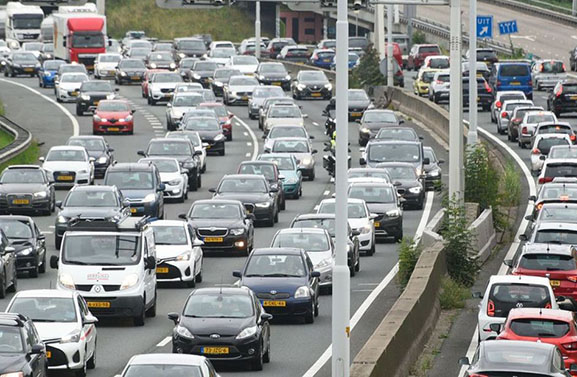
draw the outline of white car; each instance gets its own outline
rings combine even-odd
[[[539,307],[544,308],[559,309],[556,299],[548,278],[543,277],[504,275],[492,275],[490,279],[484,294],[476,293],[482,299],[479,305],[478,322],[478,340],[483,341],[489,339],[495,339],[498,334],[490,328],[490,324],[503,325],[505,322],[510,310],[516,307]]]
[[[169,101],[172,97],[178,84],[183,82],[182,77],[176,72],[158,72],[153,74],[149,81],[148,88],[148,105],[154,105],[160,101]]]
[[[170,371],[170,376],[184,376],[207,377],[220,377],[208,359],[203,356],[195,355],[169,353],[171,354],[156,353],[152,354],[144,354],[133,356],[129,361],[121,374],[114,376],[117,377],[154,376],[168,376],[165,372]]]
[[[558,82],[564,82],[567,78],[567,74],[566,67],[563,61],[558,59],[544,59],[535,61],[532,66],[532,73],[533,88],[538,91],[544,88],[554,88]]]
[[[350,168],[347,173],[348,177],[348,183],[366,182],[387,183],[392,183],[392,180],[387,170],[383,168],[371,168],[368,167],[364,168]]]
[[[314,136],[309,136],[308,132],[304,126],[296,125],[285,125],[281,124],[273,126],[269,131],[264,142],[263,149],[265,153],[271,151],[274,144],[275,139],[280,138],[290,137],[294,137],[310,139],[314,139]]]
[[[359,245],[359,250],[364,252],[368,255],[373,255],[375,252],[375,238],[374,219],[378,217],[376,214],[371,214],[364,200],[360,199],[348,199],[348,222],[354,233],[358,233]],[[326,213],[335,214],[335,199],[331,198],[322,200],[318,207],[317,214]]]
[[[498,114],[496,114],[497,131],[501,134],[507,134],[510,141],[514,141],[511,135],[509,128],[509,123],[513,118],[515,108],[534,107],[533,101],[529,100],[520,100],[512,99],[510,100],[506,100],[502,103]]]
[[[559,145],[572,145],[570,135],[564,134],[540,134],[535,136],[535,140],[532,147],[531,154],[531,170],[536,173],[540,171],[547,157],[552,146]]]
[[[183,116],[187,112],[195,109],[200,104],[204,102],[204,98],[200,93],[194,92],[184,92],[180,93],[175,93],[171,101],[167,105],[166,113],[167,127],[169,131],[177,129]]]
[[[301,112],[300,106],[296,105],[292,105],[277,104],[270,106],[265,116],[265,120],[263,126],[263,130],[266,135],[273,126],[280,125],[295,125],[304,127],[304,120],[307,116]]]
[[[255,72],[258,67],[259,63],[258,59],[255,56],[239,55],[237,56],[232,56],[229,61],[228,65],[232,68],[237,69],[243,74],[252,76]]]
[[[443,55],[435,55],[431,56],[427,56],[424,61],[423,63],[423,67],[438,69],[445,69],[449,68],[449,56]]]
[[[209,143],[203,143],[197,131],[173,131],[171,132],[167,132],[165,136],[167,138],[186,138],[191,141],[194,148],[194,152],[200,152],[200,155],[198,155],[200,162],[201,169],[201,173],[205,172],[207,167],[206,162],[207,151],[205,150]]]
[[[501,116],[501,110],[503,105],[505,101],[518,100],[526,100],[525,92],[521,91],[501,91],[496,93],[495,98],[491,106],[491,122],[496,123],[498,118]]]
[[[530,144],[532,137],[535,131],[536,126],[540,123],[545,122],[557,122],[557,118],[553,112],[549,111],[528,111],[524,116],[519,126],[518,144],[522,148],[524,148]]]
[[[114,78],[118,64],[122,58],[121,54],[111,53],[103,53],[105,54],[100,54],[96,57],[94,65],[94,76],[96,79],[109,78]]]
[[[55,85],[56,98],[58,102],[75,102],[80,90],[82,83],[89,80],[88,74],[77,72],[70,72],[68,73],[63,73]]]
[[[87,185],[94,183],[94,163],[95,159],[89,155],[85,148],[80,146],[55,146],[50,149],[45,157],[40,157],[39,161],[43,162],[42,168],[47,171],[48,176],[54,179],[55,185],[72,186],[76,184]]]
[[[157,257],[157,263],[156,272],[158,281],[171,282],[182,282],[188,287],[195,287],[196,283],[202,281],[203,252],[201,247],[205,243],[196,238],[195,233],[191,226],[186,221],[180,220],[159,220],[151,223],[152,228],[154,232]]]
[[[235,48],[234,44],[230,41],[212,41],[209,46],[209,50],[212,50],[222,48],[234,49]]]
[[[209,51],[208,60],[212,61],[216,63],[220,66],[224,66],[228,64],[230,60],[230,58],[236,55],[236,49],[232,48],[216,48]]]
[[[276,98],[285,97],[284,91],[281,86],[267,85],[262,85],[255,87],[252,96],[249,100],[248,107],[248,115],[250,119],[257,119],[260,111],[264,103],[267,98]]]
[[[243,76],[231,76],[228,83],[224,85],[223,92],[223,100],[225,105],[240,104],[248,104],[248,102],[251,97],[255,87],[259,86],[259,83],[256,78],[242,75]]]
[[[180,167],[179,161],[173,158],[153,157],[149,158],[144,158],[137,161],[140,163],[153,163],[157,168],[160,174],[161,181],[165,184],[165,188],[163,194],[165,201],[173,199],[179,202],[184,202],[188,197],[188,176]]]
[[[23,290],[14,295],[5,312],[19,313],[27,316],[33,321],[41,339],[46,344],[46,355],[49,362],[49,370],[65,371],[70,370],[75,372],[79,375],[86,374],[86,369],[95,369],[96,357],[97,331],[95,324],[99,321],[91,314],[83,297],[76,291],[63,291],[53,289]]]

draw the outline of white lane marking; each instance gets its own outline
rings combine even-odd
[[[245,122],[240,119],[237,119],[237,122],[243,127],[244,127],[249,134],[252,140],[252,143],[253,151],[251,156],[251,160],[256,160],[256,159],[258,155],[259,148],[258,144],[258,140],[255,134],[251,128]],[[249,142],[247,144],[250,146]]]
[[[320,125],[318,123],[313,121],[312,123],[314,127],[315,126],[318,127]]]
[[[509,36],[513,39],[524,39],[528,40],[532,42],[535,42],[536,38],[536,36],[529,36],[515,35],[511,35]]]
[[[577,41],[577,35],[572,35],[571,37],[572,39],[576,39]]]
[[[478,130],[485,136],[496,142],[500,146],[505,149],[510,156],[514,159],[516,163],[520,166],[529,186],[529,195],[536,195],[536,187],[535,182],[527,166],[514,150],[501,140],[489,132],[478,126]],[[524,233],[529,221],[524,218],[532,213],[531,205],[528,205],[524,216],[515,235],[514,240],[506,254],[505,259],[513,259],[520,245],[519,236]],[[466,355],[471,360],[477,347],[478,333],[478,328],[476,325],[475,330],[468,348]],[[497,275],[504,275],[508,272],[508,267],[502,264]],[[458,375],[459,376],[464,376],[468,366],[462,366]]]
[[[252,146],[252,142],[247,142],[247,146]]]
[[[60,109],[70,120],[72,124],[73,130],[73,136],[79,136],[79,124],[76,118],[66,108],[56,101],[49,97],[36,90],[25,85],[20,83],[4,79],[0,79],[1,82],[4,82],[18,86],[28,90],[38,95],[44,99],[51,103]]]
[[[245,157],[251,157],[251,153],[249,152],[248,151],[245,155]]]
[[[156,345],[158,347],[163,347],[167,345],[171,341],[171,337],[169,336],[165,338]]]
[[[378,285],[368,296],[354,314],[350,321],[350,327],[352,331],[360,321],[362,317],[377,298],[379,295],[393,280],[399,269],[399,264],[397,263]],[[429,191],[427,194],[425,207],[415,234],[414,240],[416,241],[420,239],[427,223],[432,208],[434,196],[434,191]],[[332,344],[328,346],[328,347],[315,363],[305,372],[302,377],[314,377],[331,357],[332,353]]]
[[[331,195],[330,194],[330,190],[326,190],[323,194],[325,196]]]
[[[248,132],[243,132],[244,136],[249,136]]]
[[[49,228],[54,229],[55,229],[55,226],[54,225],[50,225]]]

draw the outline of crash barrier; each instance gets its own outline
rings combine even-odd
[[[570,15],[572,9],[567,9],[565,15],[561,7],[557,7],[545,1],[531,1],[542,6],[531,5],[525,2],[513,0],[480,0],[483,2],[492,4],[520,11],[524,13],[535,15],[546,18],[572,26],[577,25],[577,17]]]
[[[31,143],[32,139],[32,135],[29,131],[13,122],[3,116],[0,116],[0,128],[12,135],[14,139],[10,144],[0,149],[0,163],[3,163],[7,161],[25,150]]]

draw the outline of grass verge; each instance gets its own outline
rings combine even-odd
[[[28,164],[33,164],[37,163],[40,151],[39,147],[36,141],[33,140],[28,148],[18,155],[7,161],[1,164],[0,165],[0,173],[7,167],[11,165]]]
[[[465,302],[470,296],[470,290],[463,285],[456,282],[449,277],[445,277],[442,281],[441,285],[440,304],[442,310],[461,309],[465,307]]]

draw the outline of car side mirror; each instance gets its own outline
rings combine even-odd
[[[519,240],[523,241],[527,241],[528,239],[527,235],[523,234],[519,235]]]
[[[124,199],[122,203],[123,207],[130,207],[130,201],[128,199]]]
[[[113,152],[116,150],[114,148],[110,148],[109,146],[108,150],[109,152]],[[132,114],[133,113],[137,110],[132,110]]]
[[[157,188],[157,191],[160,192],[164,191],[166,189],[166,185],[164,183],[160,183]]]
[[[278,180],[284,180],[287,178],[285,176],[281,175],[280,174],[278,178],[280,179]]]
[[[269,321],[273,319],[273,315],[270,314],[265,312],[266,313],[262,313],[260,317],[262,321]]]
[[[542,155],[540,155],[539,158],[540,160],[545,161],[546,160],[546,156]]]
[[[33,345],[31,348],[30,354],[41,354],[45,352],[45,346],[42,344],[35,344],[37,345]]]
[[[277,187],[272,187],[268,190],[272,193],[275,193],[279,191]]]
[[[142,150],[138,150],[140,151],[137,151],[137,155],[139,155],[145,157],[146,157],[146,153]]]
[[[405,120],[404,119],[400,119],[399,122],[399,124],[404,124],[405,122]]]
[[[238,278],[242,278],[242,274],[241,271],[236,270],[232,272],[232,276]]]
[[[513,260],[509,259],[505,259],[503,262],[503,264],[511,268],[513,267]]]
[[[194,153],[195,156],[198,156],[202,155],[202,151],[200,150],[195,150]]]
[[[428,158],[424,158],[423,160],[423,164],[427,165],[430,164],[430,159]]]
[[[362,165],[366,165],[366,163],[367,163],[365,158],[363,157],[362,156],[359,160],[359,164]]]
[[[50,267],[53,269],[58,269],[59,259],[59,257],[55,255],[52,255],[50,259]]]
[[[89,163],[94,163],[96,160],[94,157],[89,157]]]
[[[263,134],[261,138],[263,139],[267,139],[267,135],[265,134]]]
[[[208,191],[212,193],[216,193],[217,192],[216,188],[210,188]]]
[[[156,268],[156,260],[154,256],[148,256],[145,260],[145,269],[149,269],[151,270]]]
[[[172,104],[171,103],[167,103],[166,107],[167,105],[167,108],[172,108]]]
[[[84,320],[83,323],[84,325],[93,324],[94,324],[98,323],[98,319],[95,316],[91,315],[87,315]]]
[[[537,199],[535,195],[530,195],[532,196],[529,196],[528,200],[531,201],[536,201]]]
[[[188,214],[182,213],[178,215],[179,220],[180,219],[187,220],[187,215]]]
[[[442,164],[445,163],[445,160],[441,159],[437,161],[438,164]]]
[[[311,277],[316,278],[320,278],[321,275],[319,271],[312,271],[311,273]]]
[[[63,202],[59,200],[57,201],[56,201],[55,205],[57,206],[55,207],[62,208]]]
[[[352,230],[352,235],[355,236],[359,236],[361,234],[360,231],[355,229],[356,230]]]
[[[45,162],[45,157],[39,157],[38,161],[39,160],[41,162]]]
[[[311,151],[311,154],[317,154],[318,152],[318,150],[314,149]]]
[[[38,234],[38,240],[44,240],[46,239],[46,235],[41,233],[42,234]]]
[[[114,90],[115,92],[119,92],[119,88],[115,88]]]
[[[493,323],[489,325],[490,330],[497,333],[498,335],[501,331],[501,324],[497,323]]]
[[[179,320],[180,316],[178,313],[172,312],[170,313],[168,313],[168,319],[172,320],[175,324],[177,324]]]
[[[465,366],[469,366],[470,364],[469,358],[467,357],[464,357],[460,358],[458,362],[460,364],[458,365]]]
[[[532,215],[528,215],[524,217],[524,219],[529,221],[533,221],[533,217]]]
[[[192,244],[196,247],[200,247],[204,245],[205,244],[202,240],[195,238]]]

